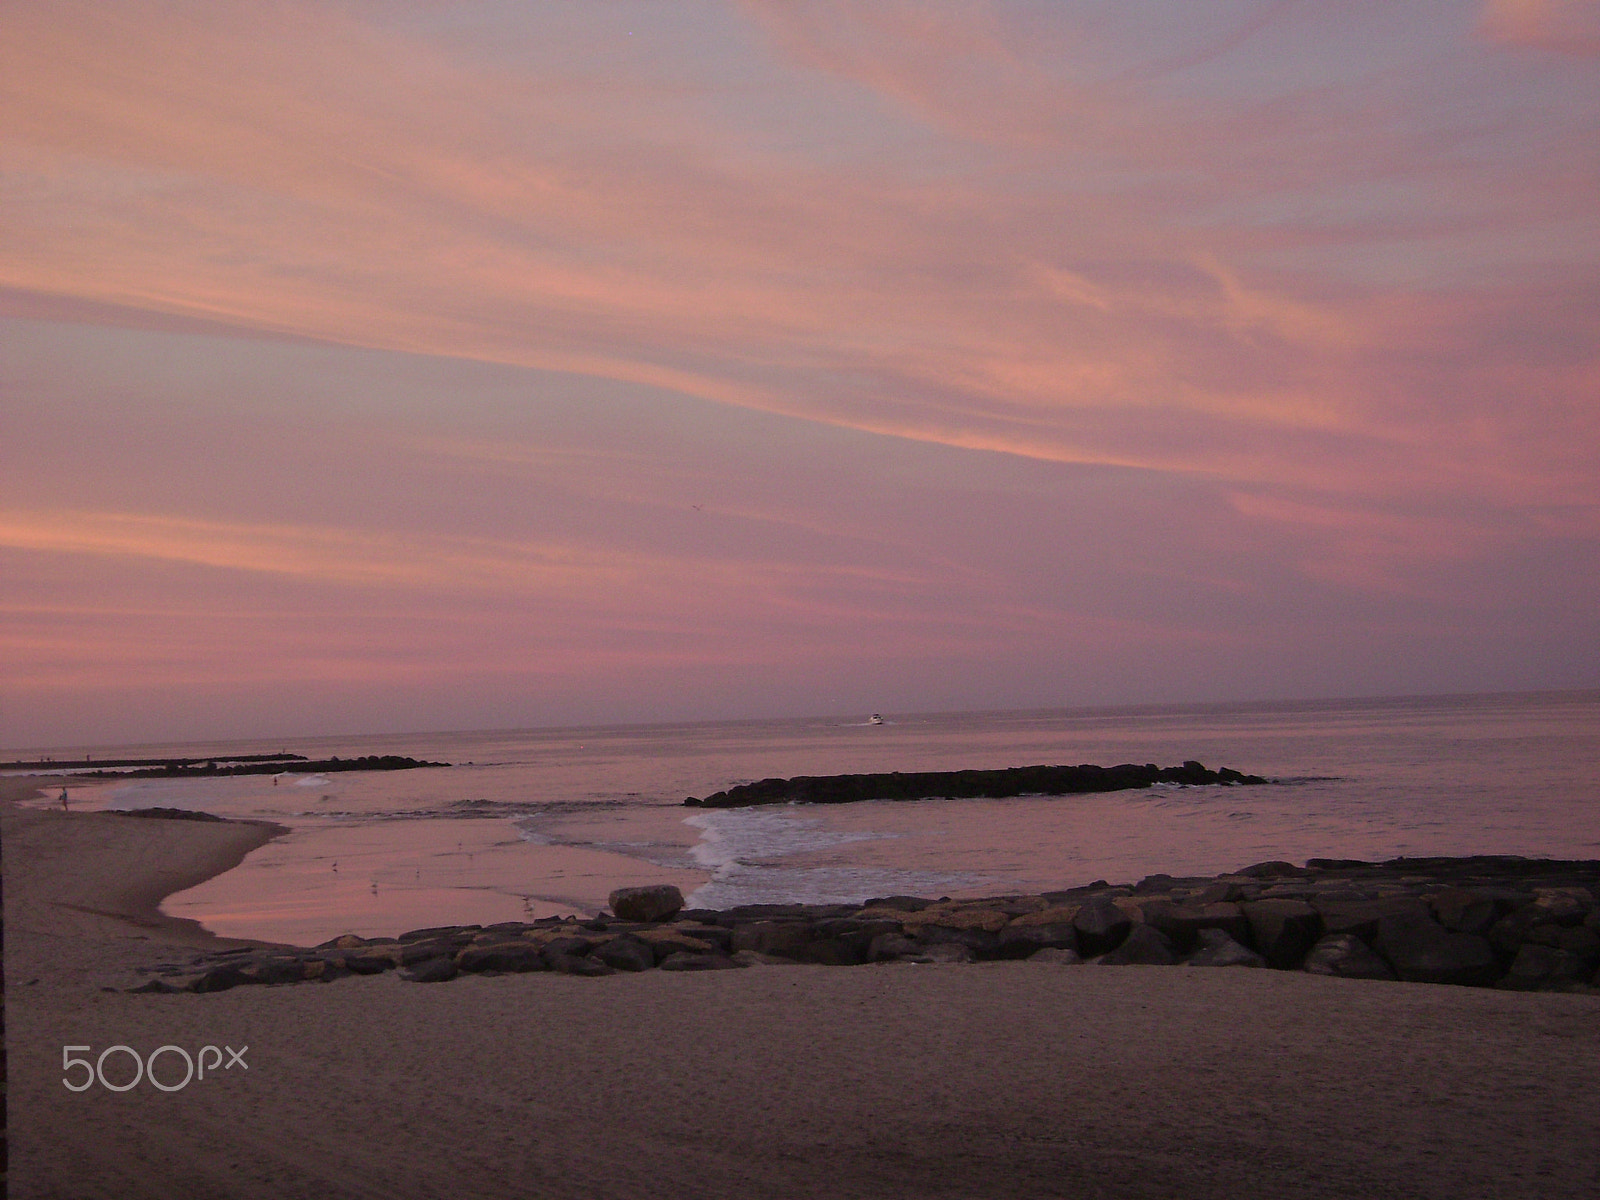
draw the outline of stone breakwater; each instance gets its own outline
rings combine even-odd
[[[889,896],[849,905],[754,905],[724,910],[685,910],[675,887],[627,889],[612,894],[613,915],[421,929],[392,938],[343,937],[304,951],[232,950],[159,967],[133,992],[206,992],[246,985],[322,981],[396,970],[410,982],[443,982],[468,974],[545,971],[594,976],[653,969],[691,971],[802,963],[843,966],[1023,959],[1056,964],[1170,965],[1298,970],[1332,976],[1533,990],[1600,993],[1600,862],[1488,857],[1396,859],[1382,863],[1313,859],[1303,867],[1273,861],[1215,877],[1152,876],[1132,885],[1095,884],[1061,891],[960,900]]]
[[[843,803],[872,800],[915,800],[931,798],[1002,798],[1026,795],[1056,796],[1144,788],[1160,783],[1191,785],[1263,785],[1270,780],[1224,767],[1215,771],[1192,759],[1172,768],[1141,764],[1018,767],[993,770],[966,770],[931,772],[897,772],[766,779],[736,786],[703,798],[686,797],[685,807],[726,808],[785,803]]]

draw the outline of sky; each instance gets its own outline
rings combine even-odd
[[[0,747],[603,723],[1591,687],[1600,685],[1600,7],[1593,0],[1049,2],[588,0],[274,3],[12,0],[0,26]]]

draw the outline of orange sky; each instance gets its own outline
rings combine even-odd
[[[1564,0],[1403,5],[995,3],[142,4],[13,3],[0,53],[4,475],[0,495],[0,746],[628,720],[1600,685],[1600,177],[1600,4]]]

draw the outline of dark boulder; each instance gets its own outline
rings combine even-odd
[[[1443,890],[1434,897],[1433,909],[1441,925],[1450,931],[1482,935],[1486,933],[1502,913],[1501,905],[1493,897],[1474,890],[1452,887]]]
[[[1176,877],[1165,873],[1157,873],[1141,879],[1133,888],[1134,895],[1143,895],[1168,894],[1177,886],[1179,882]]]
[[[1314,874],[1311,870],[1284,861],[1274,860],[1251,865],[1234,872],[1233,875],[1256,879],[1297,878]]]
[[[1376,939],[1380,920],[1393,916],[1431,919],[1431,912],[1420,899],[1408,895],[1376,900],[1332,901],[1319,899],[1312,902],[1322,919],[1325,934],[1352,934],[1369,943]]]
[[[911,938],[897,932],[889,932],[876,936],[868,946],[867,961],[874,962],[900,960],[918,955],[923,951],[922,945]]]
[[[209,968],[196,977],[189,986],[189,990],[198,993],[208,993],[224,991],[246,982],[254,982],[244,977],[237,964],[226,963]]]
[[[301,982],[308,978],[305,961],[297,957],[272,956],[242,961],[236,964],[240,983],[253,984],[283,984]]]
[[[1591,964],[1600,960],[1600,935],[1586,926],[1562,928],[1555,943],[1556,947],[1575,954]]]
[[[1322,918],[1313,906],[1303,901],[1288,899],[1267,899],[1243,903],[1242,909],[1250,927],[1252,940],[1256,949],[1271,967],[1284,970],[1297,968],[1323,933]]]
[[[656,961],[654,949],[647,943],[637,938],[625,935],[604,942],[593,950],[592,956],[599,961],[619,971],[637,972],[654,968]]]
[[[426,983],[447,982],[457,977],[458,969],[452,958],[441,956],[419,962],[412,969],[401,972],[401,977],[409,982]]]
[[[320,944],[313,948],[320,950],[347,950],[360,948],[369,944],[367,940],[355,934],[345,934]]]
[[[885,909],[902,912],[917,912],[932,906],[938,902],[934,900],[905,895],[895,895],[869,899],[864,902],[863,909]]]
[[[819,939],[838,943],[841,960],[852,965],[869,961],[869,951],[874,939],[884,933],[899,932],[902,927],[899,921],[883,919],[838,918],[820,921],[815,926]]]
[[[1492,984],[1501,972],[1493,947],[1485,938],[1476,935],[1451,932],[1428,916],[1394,915],[1380,919],[1376,947],[1403,981],[1481,986]]]
[[[1206,928],[1199,931],[1197,935],[1201,946],[1187,961],[1187,965],[1198,967],[1240,967],[1263,968],[1268,965],[1266,959],[1235,940],[1222,928]]]
[[[959,945],[965,947],[978,959],[991,959],[1000,957],[1001,934],[978,928],[958,928],[934,924],[917,927],[916,939],[926,947],[938,945]]]
[[[1580,956],[1562,949],[1529,942],[1521,948],[1506,975],[1495,984],[1502,989],[1524,991],[1555,990],[1576,990],[1574,986],[1583,987],[1593,965]]]
[[[482,931],[482,925],[431,927],[408,931],[399,935],[398,941],[405,943],[428,941],[439,939],[449,940],[458,937],[465,938]]]
[[[1239,905],[1227,902],[1205,904],[1193,903],[1175,904],[1156,902],[1145,905],[1144,911],[1145,921],[1168,936],[1179,953],[1187,953],[1198,944],[1200,931],[1220,928],[1234,941],[1245,943],[1250,939],[1250,925]]]
[[[1086,956],[1094,956],[1111,950],[1118,946],[1128,934],[1133,924],[1127,913],[1108,900],[1092,899],[1082,904],[1072,922],[1077,936],[1079,954]]]
[[[1553,928],[1561,928],[1548,920],[1549,910],[1530,901],[1497,920],[1488,930],[1486,936],[1495,949],[1506,958],[1513,958],[1523,945],[1539,936],[1552,936],[1536,933],[1543,926],[1549,925]]]
[[[1533,905],[1540,913],[1540,923],[1552,923],[1568,927],[1582,924],[1588,913],[1595,910],[1596,904],[1593,895],[1585,889],[1541,889]]]
[[[733,933],[731,928],[714,923],[696,922],[679,920],[672,923],[670,928],[673,932],[705,942],[723,952],[730,952]]]
[[[1133,926],[1117,948],[1098,959],[1101,965],[1171,965],[1177,962],[1177,955],[1170,939],[1155,927],[1144,923]]]
[[[752,922],[736,926],[732,931],[730,950],[748,950],[800,960],[804,957],[806,948],[815,938],[813,927],[805,921],[769,921]]]
[[[400,965],[408,967],[436,957],[452,957],[461,946],[454,939],[444,938],[432,938],[402,944],[399,949]]]
[[[675,953],[709,953],[716,952],[716,948],[708,943],[668,929],[648,932],[640,935],[640,939],[651,947],[658,966]]]
[[[545,942],[540,948],[541,955],[552,970],[559,970],[558,961],[568,959],[585,957],[593,948],[595,943],[589,939],[575,936],[560,936]]]
[[[999,933],[994,957],[1005,959],[1030,958],[1041,949],[1058,949],[1076,951],[1078,946],[1076,930],[1070,922],[1038,925],[1011,925]]]
[[[619,918],[626,921],[657,922],[667,920],[679,912],[684,906],[684,899],[680,890],[674,885],[654,885],[650,886],[616,889],[609,894],[608,901],[612,912]]]
[[[1360,938],[1352,934],[1329,934],[1320,939],[1306,957],[1303,968],[1307,973],[1357,979],[1393,980],[1397,977],[1391,967]]]
[[[504,972],[524,972],[545,970],[546,964],[539,946],[531,942],[518,940],[464,948],[455,958],[459,969],[466,972],[499,971]]]
[[[345,967],[355,974],[368,975],[381,973],[398,965],[399,954],[396,949],[385,946],[370,946],[362,950],[345,953]]]

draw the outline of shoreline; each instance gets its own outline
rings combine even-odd
[[[13,935],[33,925],[53,926],[49,911],[73,915],[75,925],[101,925],[118,932],[135,930],[177,945],[213,948],[278,945],[260,940],[220,937],[195,920],[170,916],[160,909],[164,899],[232,870],[252,852],[289,832],[284,826],[256,821],[175,821],[130,817],[102,811],[61,812],[24,803],[47,795],[48,784],[40,785],[35,777],[0,778],[0,806],[4,811],[4,848],[6,876],[10,879],[21,857],[30,856],[58,867],[35,892],[25,891],[14,914],[8,888],[6,930]],[[119,879],[111,868],[121,849],[131,843],[140,847],[126,864],[137,872],[132,879]],[[123,825],[137,821],[154,826],[148,837],[128,839]]]
[[[14,1197],[221,1196],[286,1200],[334,1195],[418,1197],[468,1190],[485,1200],[637,1200],[645,1195],[855,1197],[865,1200],[1031,1200],[1070,1196],[1383,1200],[1592,1196],[1600,1089],[1600,998],[1316,977],[1302,972],[1066,968],[1027,961],[833,970],[812,966],[691,973],[651,971],[592,981],[552,972],[470,976],[443,988],[409,985],[392,972],[291,987],[240,987],[215,995],[137,995],[105,990],[193,945],[180,925],[142,925],[115,911],[227,857],[216,836],[229,825],[115,817],[44,820],[5,805],[6,998],[12,1123],[9,1183]],[[125,1093],[63,1089],[63,1046],[199,1049],[205,1045],[247,1047],[248,1070],[217,1071],[173,1096],[143,1083]],[[63,873],[93,876],[110,916],[61,906]]]

